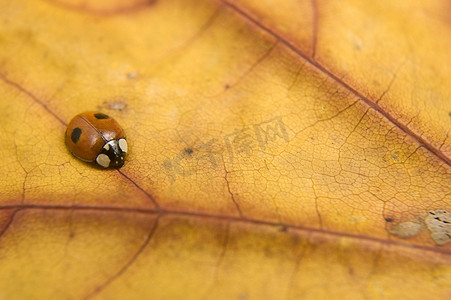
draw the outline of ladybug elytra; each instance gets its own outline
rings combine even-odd
[[[107,168],[111,167],[118,168],[122,167],[124,163],[124,159],[127,152],[127,143],[125,137],[124,131],[116,121],[107,115],[100,112],[93,111],[79,114],[72,119],[68,125],[65,136],[65,142],[70,152],[76,157],[85,162],[95,162],[102,167]]]

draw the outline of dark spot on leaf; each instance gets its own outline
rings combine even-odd
[[[186,154],[190,155],[194,152],[193,149],[189,148],[185,148],[184,150]]]
[[[227,83],[224,87],[226,90],[230,88],[230,85],[228,84]]]
[[[451,112],[448,112],[448,116],[450,116],[451,118]]]
[[[278,226],[278,230],[281,232],[287,232],[287,227],[283,225],[279,225],[281,226]]]
[[[76,127],[77,128],[74,128],[71,134],[71,140],[74,142],[72,143],[77,143],[81,135],[82,131],[80,128]]]
[[[393,219],[391,218],[385,218],[385,221],[388,222],[393,222]]]
[[[109,117],[108,115],[101,113],[97,113],[93,115],[98,119],[108,119]]]

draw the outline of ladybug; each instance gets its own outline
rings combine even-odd
[[[67,127],[65,135],[65,142],[70,152],[76,157],[85,162],[95,162],[103,168],[107,168],[111,167],[118,168],[122,167],[124,163],[124,159],[127,152],[127,143],[125,137],[124,131],[116,121],[107,115],[96,111],[82,113],[75,116],[70,122]]]

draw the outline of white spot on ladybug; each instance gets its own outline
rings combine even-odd
[[[110,148],[110,146],[108,142],[107,144],[105,144],[103,148],[108,151]]]
[[[119,139],[118,144],[119,144],[119,148],[124,152],[127,152],[128,148],[127,150],[127,143],[125,139]]]
[[[110,164],[110,158],[105,154],[99,154],[96,159],[96,162],[101,166],[105,168],[108,168]]]

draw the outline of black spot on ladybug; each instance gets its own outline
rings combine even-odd
[[[226,90],[230,88],[230,86],[231,85],[227,84],[224,86],[225,90]]]
[[[77,128],[74,128],[71,134],[71,140],[74,142],[72,143],[77,143],[81,135],[82,131],[79,127],[75,127]]]
[[[190,155],[191,154],[194,152],[193,149],[189,148],[185,148],[184,150],[186,154]]]
[[[391,218],[385,218],[385,221],[388,222],[393,222],[393,219]]]
[[[98,119],[108,119],[109,117],[108,115],[101,113],[95,113],[94,116]]]

